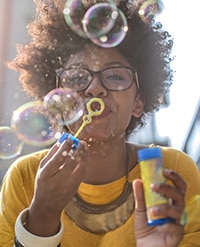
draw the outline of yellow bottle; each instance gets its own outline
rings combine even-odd
[[[148,222],[147,220],[147,225],[150,226],[162,225],[168,222],[173,222],[173,219],[169,218],[165,215],[154,216],[152,213],[151,208],[154,206],[164,204],[168,204],[169,202],[168,198],[164,197],[158,193],[152,191],[151,187],[153,183],[160,183],[165,182],[165,179],[163,175],[163,162],[161,149],[157,147],[153,148],[148,148],[142,149],[138,151],[138,157],[140,165],[141,177],[143,181],[145,198],[147,214]]]

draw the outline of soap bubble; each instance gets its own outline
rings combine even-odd
[[[24,141],[24,142],[33,146],[43,147],[44,146],[48,146],[54,143],[55,141],[55,132],[51,127],[50,123],[48,119],[44,114],[40,112],[38,102],[33,101],[31,102],[25,103],[25,104],[21,106],[16,110],[14,112],[11,119],[11,125],[12,129],[16,132],[19,139]]]
[[[142,21],[146,23],[151,23],[151,22],[154,17],[162,12],[164,8],[164,6],[161,0],[148,0],[144,2],[139,9],[138,13]]]
[[[83,114],[84,110],[84,104],[80,96],[75,92],[68,89],[60,88],[56,88],[51,91],[44,97],[44,101],[43,105],[44,109],[49,117],[50,121],[54,124],[60,126],[64,126],[69,125],[73,123],[79,119]]]
[[[64,14],[64,18],[69,27],[77,34],[85,38],[89,38],[88,37],[87,33],[97,33],[93,35],[100,35],[100,36],[108,32],[114,26],[115,18],[115,16],[113,20],[112,18],[114,14],[113,12],[115,9],[115,15],[117,11],[116,12],[117,7],[115,5],[115,1],[111,0],[98,0],[94,2],[97,4],[92,5],[92,2],[88,2],[80,0],[67,0],[64,7],[63,14]],[[90,14],[87,15],[86,20],[84,17],[86,13],[88,10]],[[89,31],[84,30],[84,25],[86,25],[89,30]],[[98,21],[102,23],[102,26],[98,25]],[[85,24],[86,21],[89,24]],[[98,19],[95,18],[97,17]]]
[[[18,138],[16,134],[10,127],[6,126],[1,126],[0,129],[0,159],[10,159],[20,155],[21,152],[23,147],[23,142],[20,140]]]
[[[82,0],[68,0],[67,2],[66,0],[65,6],[63,12],[65,20],[68,25],[74,32],[83,37],[87,37],[83,30],[82,21],[84,15],[86,11],[83,4]]]
[[[83,28],[88,37],[93,37],[93,36],[98,38],[106,34],[114,27],[116,20],[118,16],[118,12],[116,7],[107,3],[98,3],[100,4],[96,4],[89,8],[84,16],[83,21]]]
[[[105,8],[105,5],[103,5],[99,4],[97,7],[97,5],[93,8],[88,10],[84,18],[84,27],[88,37],[89,37],[91,41],[97,45],[105,48],[109,48],[114,47],[118,45],[122,42],[125,37],[128,30],[127,21],[125,16],[123,12],[118,9],[116,12],[116,8],[110,7],[109,13],[110,17],[109,21],[104,17],[107,15],[104,15],[102,20],[99,20],[99,25],[96,24],[93,28],[91,21],[95,15],[99,15],[103,9],[101,11],[101,8]],[[106,25],[105,20],[106,20],[108,24],[108,28],[105,28]],[[96,32],[91,32],[92,29],[97,29]],[[85,24],[88,23],[88,25]]]

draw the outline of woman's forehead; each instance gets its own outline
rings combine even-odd
[[[110,49],[102,48],[92,45],[91,46],[87,46],[81,51],[75,54],[72,54],[66,63],[65,66],[66,67],[70,66],[74,64],[81,64],[87,66],[91,68],[91,66],[94,70],[99,69],[96,67],[100,67],[100,68],[108,66],[114,64],[120,64],[126,66],[130,66],[129,62],[123,56],[118,50],[114,48]]]

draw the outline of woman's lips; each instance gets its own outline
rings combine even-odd
[[[92,119],[99,119],[107,117],[111,112],[111,109],[109,107],[105,106],[105,108],[101,114],[97,116],[93,116]]]
[[[111,109],[107,106],[105,104],[105,107],[102,113],[99,115],[93,116],[92,114],[92,120],[96,119],[100,119],[106,117],[111,113]],[[95,111],[99,111],[101,109],[97,108],[93,108],[94,113]],[[88,115],[89,115],[88,111],[86,111],[83,116]]]

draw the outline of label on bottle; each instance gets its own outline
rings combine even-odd
[[[153,215],[151,209],[154,206],[164,204],[168,204],[168,198],[164,197],[158,193],[153,191],[152,191],[151,187],[153,183],[157,183],[165,182],[165,179],[163,175],[163,169],[162,158],[153,158],[155,159],[141,160],[140,163],[141,175],[143,182],[144,188],[145,200],[146,204],[148,221],[148,225],[155,225],[162,224],[168,221],[166,215],[162,215],[156,216]]]

